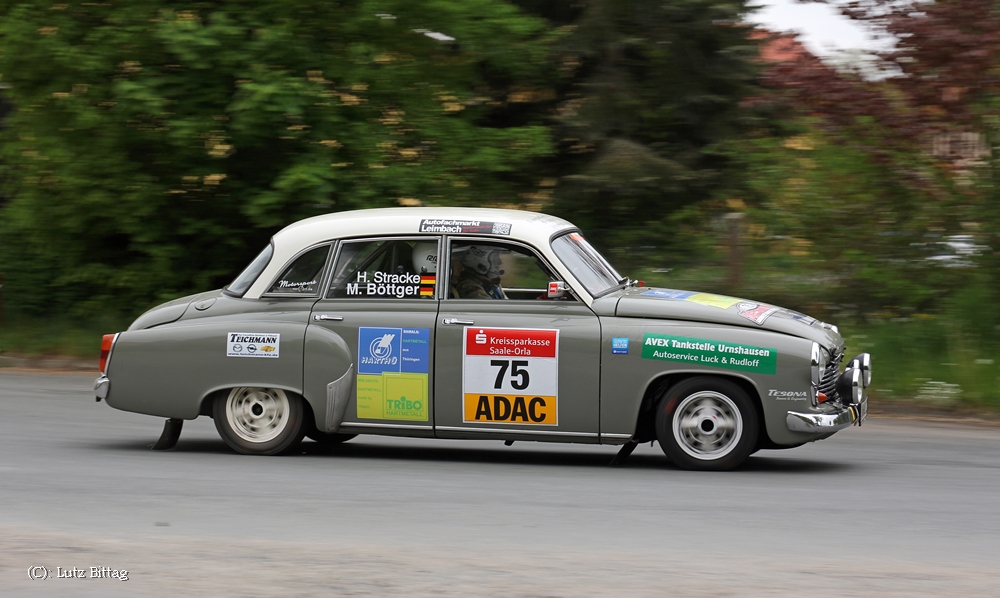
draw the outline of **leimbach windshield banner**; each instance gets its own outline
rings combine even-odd
[[[558,329],[526,329],[466,327],[464,337],[463,385],[464,390],[463,421],[467,423],[549,425],[558,425]]]
[[[704,339],[647,333],[644,338],[642,353],[643,359],[655,359],[764,374],[776,374],[777,352],[776,348],[768,348]]]

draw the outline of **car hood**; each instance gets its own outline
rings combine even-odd
[[[698,292],[672,289],[641,287],[632,287],[621,292],[614,314],[620,317],[653,318],[703,322],[769,330],[815,341],[825,348],[837,351],[843,347],[843,340],[835,327],[795,311],[752,300]]]

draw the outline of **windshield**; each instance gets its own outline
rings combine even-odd
[[[249,288],[259,276],[271,259],[273,252],[273,245],[269,244],[243,271],[232,283],[224,289],[229,294],[241,297]]]
[[[580,233],[574,232],[556,238],[552,243],[553,250],[560,259],[570,270],[580,283],[582,283],[590,294],[597,297],[621,286],[627,279],[618,274],[602,255],[588,243]]]

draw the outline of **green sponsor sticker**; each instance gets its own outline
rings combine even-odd
[[[752,346],[713,340],[656,334],[645,334],[642,350],[642,358],[663,360],[763,374],[776,374],[777,349]]]

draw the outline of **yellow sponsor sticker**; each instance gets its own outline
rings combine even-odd
[[[703,293],[698,293],[686,298],[686,301],[714,307],[722,309],[726,309],[742,301],[742,299],[719,295]]]
[[[428,374],[404,374],[388,372],[381,375],[357,375],[357,414],[359,418],[413,421],[428,421]]]
[[[464,396],[464,423],[497,423],[543,425],[558,425],[557,396],[510,395],[467,393]]]

